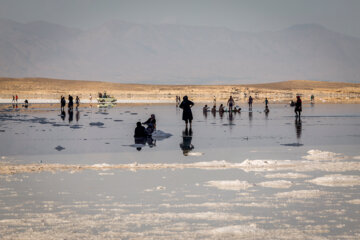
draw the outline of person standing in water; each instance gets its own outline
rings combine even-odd
[[[235,101],[234,100],[232,97],[231,95],[227,103],[227,104],[229,108],[229,112],[232,113],[233,106],[235,105]]]
[[[182,109],[183,109],[183,113],[182,118],[185,122],[186,124],[186,128],[188,127],[188,123],[190,123],[190,130],[192,127],[192,123],[193,117],[192,113],[191,108],[194,104],[192,101],[188,100],[188,97],[186,96],[184,96],[182,101],[179,107]]]
[[[61,111],[63,111],[65,107],[66,103],[65,97],[63,96],[61,96]]]
[[[18,101],[18,95],[15,96],[16,104]]]
[[[296,118],[300,119],[302,110],[302,102],[300,96],[297,96],[297,100],[295,104],[295,111],[294,109],[296,116]]]
[[[311,103],[314,103],[314,95],[312,93],[311,98]]]
[[[90,103],[92,103],[92,96],[91,92],[89,97]]]
[[[268,104],[269,102],[267,98],[265,98],[265,107],[268,107]]]
[[[76,108],[78,108],[80,103],[80,99],[77,95],[76,97]]]
[[[213,107],[214,105],[216,109],[216,96],[214,96],[213,101]]]
[[[250,95],[248,101],[249,106],[249,110],[253,109],[252,108],[253,99]]]
[[[68,97],[68,102],[69,100],[68,105],[69,112],[70,111],[74,110],[73,109],[73,98],[70,94]]]
[[[13,94],[12,99],[12,103],[15,103],[15,96]]]

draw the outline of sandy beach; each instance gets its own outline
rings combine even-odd
[[[92,99],[95,103],[98,92],[106,92],[112,96],[116,97],[119,103],[170,103],[175,102],[175,96],[182,96],[187,95],[193,100],[197,102],[212,103],[215,95],[218,102],[223,102],[228,100],[229,94],[233,96],[236,102],[245,103],[250,95],[254,98],[255,102],[263,102],[265,98],[274,103],[286,103],[294,99],[298,94],[302,95],[303,103],[310,102],[310,96],[314,94],[316,103],[360,103],[360,83],[348,83],[332,82],[297,80],[264,84],[224,85],[156,85],[134,84],[125,84],[95,81],[62,80],[58,79],[38,78],[0,78],[0,102],[5,103],[11,102],[13,95],[18,94],[20,103],[27,99],[32,103],[57,103],[61,95],[68,95],[79,96],[83,103],[89,102],[89,96],[92,95]]]

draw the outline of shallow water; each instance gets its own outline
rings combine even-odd
[[[241,114],[204,115],[200,106],[195,106],[193,110],[194,118],[192,133],[186,132],[181,117],[181,110],[172,105],[121,105],[110,109],[80,108],[70,116],[66,109],[64,120],[59,109],[49,106],[16,110],[3,105],[0,111],[0,171],[0,238],[5,239],[62,239],[66,238],[89,239],[155,239],[240,239],[356,239],[360,237],[359,225],[360,183],[360,105],[331,105],[305,105],[301,121],[295,121],[293,108],[282,105],[271,105],[269,115],[264,115],[262,106],[256,104],[251,113],[244,109]],[[133,133],[137,121],[145,121],[152,112],[156,115],[158,129],[173,136],[148,142],[143,145],[135,144]]]

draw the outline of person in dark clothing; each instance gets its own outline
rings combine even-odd
[[[69,110],[71,110],[72,112],[73,108],[73,98],[70,94],[68,98],[69,103],[68,101],[68,106]]]
[[[77,95],[76,97],[76,108],[78,108],[80,103],[80,99]]]
[[[252,108],[253,99],[250,95],[248,101],[249,106],[249,110],[253,109]]]
[[[302,102],[300,96],[297,96],[297,100],[295,104],[295,110],[294,110],[296,115],[297,116],[295,117],[300,119],[302,110]]]
[[[193,115],[192,114],[191,107],[195,104],[191,101],[187,99],[189,98],[186,96],[184,96],[182,101],[179,107],[183,109],[183,113],[182,118],[185,122],[186,124],[186,128],[188,127],[188,123],[190,123],[190,130],[192,126]]]
[[[66,103],[65,97],[63,96],[61,96],[61,110],[63,111],[65,107]]]
[[[147,136],[146,130],[144,126],[142,126],[141,122],[137,122],[137,127],[135,129],[134,137],[137,138],[146,138]]]
[[[267,98],[265,98],[265,107],[267,107],[269,102]]]
[[[153,114],[151,114],[151,117],[146,121],[141,124],[146,124],[147,126],[146,132],[147,131],[150,136],[156,128],[156,122],[155,115]]]

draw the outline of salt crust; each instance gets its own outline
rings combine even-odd
[[[284,180],[278,180],[276,181],[272,181],[262,182],[256,185],[259,185],[263,187],[272,188],[290,188],[292,186],[292,182]]]
[[[309,178],[310,176],[305,174],[295,173],[290,172],[286,173],[280,173],[268,174],[264,176],[267,178],[285,178],[292,179],[305,178]]]
[[[334,187],[346,187],[360,185],[360,176],[350,175],[332,174],[334,175],[327,175],[310,180],[308,181],[311,182],[311,183],[323,186]]]
[[[353,204],[360,204],[360,199],[355,199],[347,201],[348,203]]]
[[[321,196],[326,194],[326,192],[318,190],[294,190],[296,191],[284,192],[277,193],[274,195],[278,198],[292,198],[297,199],[297,198],[301,199],[314,198],[318,198]]]
[[[75,165],[53,164],[21,164],[17,165],[5,163],[0,164],[0,174],[10,174],[48,171],[52,172],[59,171],[66,171],[75,172],[85,170],[108,170],[112,169],[131,170],[148,170],[171,169],[178,169],[193,168],[213,170],[226,169],[241,169],[245,171],[260,171],[258,172],[267,171],[285,170],[302,171],[316,171],[314,170],[323,171],[335,172],[350,171],[360,171],[360,162],[354,162],[342,161],[338,162],[308,161],[275,160],[248,160],[248,159],[240,163],[232,163],[224,160],[220,161],[198,162],[185,164],[181,163],[152,163],[140,164],[136,163],[112,165],[106,163],[90,165]]]
[[[334,161],[344,159],[347,157],[342,156],[342,154],[332,152],[317,150],[309,150],[307,153],[309,154],[305,156],[303,156],[304,159],[318,161]]]
[[[234,180],[231,180],[227,181],[208,181],[206,184],[206,186],[215,187],[222,190],[233,190],[237,191],[238,190],[245,190],[249,188],[254,186],[254,184],[251,184],[245,181]]]

